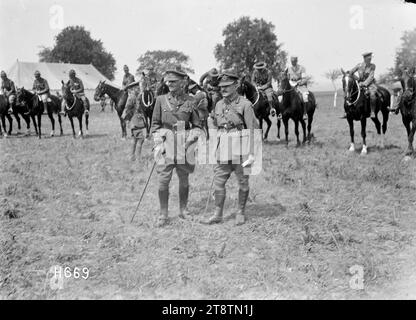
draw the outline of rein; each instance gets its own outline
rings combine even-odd
[[[149,103],[147,104],[145,103],[144,98],[144,91],[143,94],[141,96],[142,102],[145,107],[148,108],[152,105],[154,101],[153,92],[149,90],[149,92],[151,92],[152,99],[149,99]]]
[[[72,106],[70,107],[69,108],[67,104],[66,108],[69,112],[70,111],[72,110],[76,103],[77,98],[76,97],[75,95],[71,93],[74,99],[73,100]],[[67,102],[67,99],[64,100]]]
[[[357,86],[358,90],[354,91],[352,95],[356,93],[357,92],[358,92],[356,100],[353,102],[352,103],[346,99],[346,102],[348,106],[355,105],[359,99],[361,94],[361,89],[359,85],[358,86],[358,81],[356,80],[354,80]]]

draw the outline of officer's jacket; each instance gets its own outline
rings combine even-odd
[[[262,86],[268,84],[271,86],[272,76],[270,72],[266,69],[261,69],[263,70],[254,70],[252,76],[252,80],[254,84],[258,86]]]
[[[84,92],[84,88],[83,83],[79,78],[76,77],[73,79],[70,78],[68,82],[69,85],[71,90],[75,90],[79,93],[83,93]]]
[[[122,86],[124,87],[131,83],[133,83],[135,80],[133,75],[129,73],[128,73],[123,76]]]
[[[33,84],[33,88],[32,89],[36,91],[42,91],[49,92],[49,86],[47,80],[43,78],[38,78],[40,79],[35,79]]]
[[[374,83],[375,83],[375,68],[376,68],[375,64],[371,63],[367,66],[365,62],[357,64],[353,69],[349,70],[351,74],[358,72],[359,77],[359,81],[362,81],[364,86],[368,86]]]
[[[2,92],[5,90],[9,92],[9,94],[11,94],[16,93],[16,89],[13,81],[9,79],[5,79],[7,80],[2,80],[1,88]]]
[[[173,129],[177,125],[178,121],[183,121],[185,124],[185,129],[189,129],[195,127],[200,127],[200,121],[196,110],[195,109],[195,99],[189,95],[185,94],[176,98],[169,92],[167,95],[161,95],[156,98],[155,106],[153,111],[152,120],[152,133],[162,128]]]
[[[214,125],[219,128],[233,127],[249,129],[255,129],[259,128],[257,119],[255,117],[251,102],[245,98],[237,94],[231,101],[226,98],[221,99],[215,106],[215,114]]]
[[[293,81],[297,81],[302,80],[305,76],[305,69],[303,66],[299,65],[298,64],[295,68],[292,64],[288,68],[288,72],[289,80]]]

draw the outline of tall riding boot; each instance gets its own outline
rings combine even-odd
[[[225,190],[216,190],[214,194],[215,194],[215,205],[216,207],[214,215],[207,219],[208,220],[203,220],[202,223],[211,225],[212,224],[221,223],[223,219],[223,210],[225,199],[226,194]]]
[[[160,213],[157,224],[158,227],[162,227],[167,224],[168,220],[168,204],[169,194],[169,190],[159,190],[159,191]]]
[[[245,223],[245,208],[249,193],[249,190],[245,191],[246,190],[239,190],[238,199],[238,211],[236,215],[235,223],[237,226]]]
[[[190,216],[190,213],[187,208],[188,199],[189,191],[189,186],[183,187],[185,186],[180,186],[179,189],[179,210],[180,208],[179,217],[183,219],[184,219]]]

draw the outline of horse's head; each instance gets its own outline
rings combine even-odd
[[[100,99],[104,96],[105,92],[105,80],[103,81],[99,81],[99,82],[95,90],[94,96],[94,100],[96,101],[100,101]]]
[[[278,76],[278,91],[282,91],[283,92],[291,90],[292,88],[290,84],[288,70],[288,68],[284,69],[286,70],[280,72]]]
[[[359,88],[358,85],[357,78],[348,71],[346,72],[341,68],[342,75],[343,75],[342,79],[342,83],[345,100],[348,102],[350,102],[354,95],[358,93]]]
[[[28,91],[23,88],[25,87],[18,88],[17,86],[16,89],[16,102],[19,104],[26,104],[27,102],[27,95]]]
[[[406,68],[402,70],[402,74],[400,79],[403,90],[403,95],[402,93],[403,101],[407,102],[413,98],[416,93],[416,81],[414,75],[415,77],[415,67],[411,67],[413,68]]]
[[[66,101],[67,101],[73,97],[73,95],[70,89],[69,83],[65,83],[65,82],[61,80],[62,85],[61,89],[62,93],[62,98]]]

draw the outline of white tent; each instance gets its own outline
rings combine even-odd
[[[120,87],[113,83],[103,75],[91,64],[77,64],[55,63],[31,62],[26,62],[16,61],[6,75],[19,87],[24,87],[30,90],[32,89],[34,78],[34,73],[37,69],[41,74],[41,76],[47,80],[52,94],[61,90],[61,80],[66,82],[69,78],[68,74],[69,70],[74,69],[77,77],[81,79],[84,85],[85,92],[91,103],[94,103],[93,98],[94,92],[99,82],[103,80],[119,88]]]

